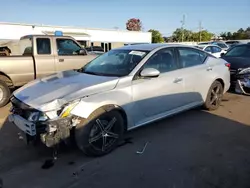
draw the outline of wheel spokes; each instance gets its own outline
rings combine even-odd
[[[102,133],[105,129],[104,126],[101,121],[100,119],[96,119],[96,122]]]
[[[115,116],[108,124],[105,128],[105,131],[110,131],[110,130],[114,125],[116,121],[116,120]]]
[[[89,143],[95,142],[102,138],[102,133],[99,133],[99,134],[89,139]]]
[[[215,92],[217,93],[215,94],[219,94],[220,90],[220,87],[218,85],[217,88]]]
[[[111,132],[107,132],[107,137],[115,138],[115,139],[119,138],[119,135],[115,133]]]
[[[210,104],[214,104],[214,102],[218,99],[215,97],[213,97],[210,103]]]
[[[105,151],[106,146],[107,142],[107,136],[105,135],[102,136],[103,140],[102,147],[102,151]]]

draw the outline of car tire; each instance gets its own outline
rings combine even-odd
[[[10,95],[11,93],[9,88],[5,82],[1,80],[0,81],[0,107],[2,107],[6,105],[9,101]]]
[[[75,140],[77,145],[80,150],[84,152],[88,156],[101,156],[109,153],[115,149],[120,141],[123,137],[124,132],[125,122],[120,112],[116,110],[112,110],[107,112],[103,109],[102,109],[95,112],[87,119],[81,123],[76,126],[75,131]]]
[[[223,95],[223,88],[222,84],[218,81],[214,81],[212,85],[211,85],[207,95],[206,100],[204,105],[205,109],[210,111],[218,109],[221,103]]]

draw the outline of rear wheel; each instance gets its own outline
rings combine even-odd
[[[75,130],[75,135],[76,143],[79,149],[83,151],[86,155],[93,156],[101,156],[111,152],[111,151],[115,149],[117,145],[122,138],[124,133],[124,121],[122,116],[117,110],[111,110],[113,111],[98,113],[98,112],[88,119],[82,124],[78,125]]]
[[[215,81],[211,86],[208,92],[206,100],[204,105],[207,110],[214,110],[218,109],[221,103],[221,102],[223,95],[223,87],[221,83],[219,81]]]
[[[5,106],[8,102],[10,97],[10,90],[6,83],[4,81],[0,80],[0,107],[1,107]]]

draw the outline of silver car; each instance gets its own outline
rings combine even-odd
[[[12,105],[10,120],[26,134],[28,140],[39,139],[48,147],[52,147],[63,141],[68,144],[72,137],[81,151],[88,155],[100,156],[111,152],[121,140],[125,132],[177,113],[202,105],[209,110],[214,110],[219,107],[223,94],[229,89],[230,81],[229,65],[225,60],[216,58],[209,54],[196,48],[179,45],[157,44],[142,44],[140,45],[130,45],[110,51],[98,57],[79,70],[62,72],[45,78],[36,80],[15,91],[11,99]]]

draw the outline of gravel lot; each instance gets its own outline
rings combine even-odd
[[[100,158],[88,158],[76,149],[61,148],[58,158],[52,167],[48,169],[41,168],[45,160],[50,158],[52,152],[42,146],[26,146],[18,137],[18,129],[13,125],[5,121],[8,113],[9,106],[0,109],[0,176],[3,180],[4,184],[4,188],[11,188],[15,187],[22,188],[78,188],[83,187],[92,188],[103,187],[101,188],[115,187],[126,188],[130,187],[185,188],[204,188],[208,187],[221,188],[233,188],[250,187],[250,99],[249,97],[232,94],[227,94],[224,99],[220,109],[212,113],[197,109],[189,111],[141,128],[131,132],[127,136],[131,142],[120,147],[110,154]],[[149,142],[144,153],[140,155],[135,152],[141,150],[146,142]]]

